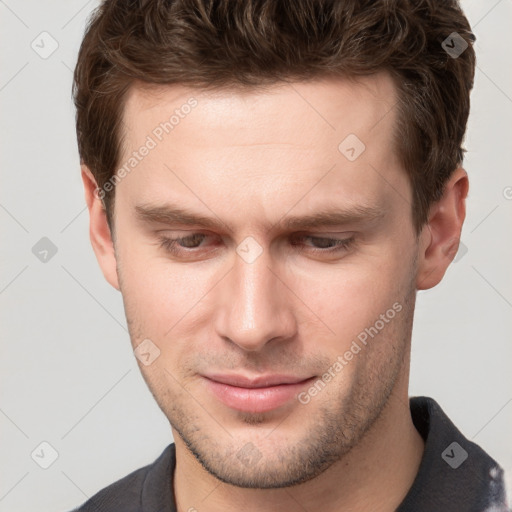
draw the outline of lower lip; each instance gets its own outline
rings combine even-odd
[[[248,388],[238,387],[222,383],[205,378],[206,385],[212,393],[218,399],[225,405],[233,409],[245,412],[260,413],[269,412],[282,406],[294,399],[303,387],[313,379],[308,379],[297,383],[289,384],[284,384],[260,388]]]

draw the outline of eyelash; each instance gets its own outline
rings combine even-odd
[[[333,247],[323,248],[318,248],[310,247],[312,253],[331,254],[345,251],[350,248],[354,241],[354,236],[344,239],[339,239],[326,237],[322,237],[310,235],[303,235],[296,237],[296,239],[303,240],[305,239],[326,241],[334,245]],[[187,253],[191,254],[200,247],[185,248],[187,247],[179,247],[178,243],[200,236],[207,237],[208,235],[201,233],[195,233],[189,236],[176,238],[159,237],[160,247],[172,254],[176,256],[180,256]],[[304,246],[295,243],[295,239],[291,245],[299,252],[305,252]]]

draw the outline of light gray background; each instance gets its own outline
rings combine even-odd
[[[88,218],[84,203],[74,129],[74,114],[70,92],[73,69],[86,18],[97,0],[38,1],[0,0],[0,34],[3,59],[0,71],[1,159],[0,221],[2,230],[0,289],[0,311],[2,328],[0,410],[1,447],[0,512],[68,511],[111,482],[154,460],[172,439],[168,424],[146,388],[131,352],[120,295],[104,281],[88,240]],[[510,50],[512,46],[512,0],[462,2],[478,39],[476,45],[478,65],[466,146],[468,150],[465,166],[471,176],[468,212],[462,238],[465,247],[438,288],[419,293],[413,339],[410,395],[433,396],[463,433],[481,446],[507,469],[510,489],[512,466],[512,379],[511,375],[512,261],[511,223],[512,217],[511,133],[512,115],[512,80]],[[42,469],[30,455],[45,440],[58,451],[58,459],[47,469]],[[59,251],[44,264],[31,251],[40,238],[49,237]],[[58,48],[45,60],[31,48],[32,40],[40,52],[49,51],[52,43],[45,31],[58,42]],[[39,462],[50,461],[48,448],[43,458],[39,447]]]

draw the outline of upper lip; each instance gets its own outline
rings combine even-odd
[[[306,377],[278,374],[269,374],[250,377],[242,375],[228,374],[211,374],[202,376],[213,381],[237,387],[250,388],[261,388],[285,384],[293,384],[302,382],[312,377]]]

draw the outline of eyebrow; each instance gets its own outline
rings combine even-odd
[[[269,227],[269,231],[277,227],[286,230],[300,230],[323,227],[330,227],[374,221],[384,216],[385,211],[374,206],[358,205],[352,207],[342,208],[325,208],[312,214],[297,216],[285,215],[280,221]],[[226,228],[230,231],[234,231],[231,225],[227,224],[217,217],[208,217],[171,204],[159,205],[142,204],[135,206],[136,215],[140,220],[151,223],[159,223],[171,225],[200,226],[204,228],[219,229]]]

